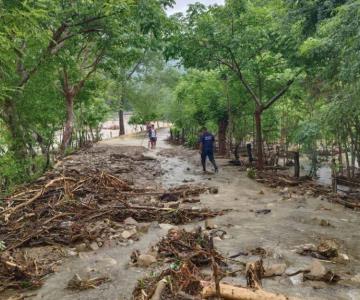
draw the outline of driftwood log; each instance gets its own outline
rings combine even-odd
[[[276,294],[264,291],[265,290],[259,289],[255,290],[241,287],[237,287],[224,283],[220,283],[220,293],[222,298],[226,300],[300,300],[297,298],[288,297],[281,294]],[[214,283],[206,282],[202,282],[203,288],[201,294],[202,298],[207,299],[216,296],[216,288]]]

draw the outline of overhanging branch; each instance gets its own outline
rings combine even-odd
[[[281,96],[283,96],[290,87],[294,82],[297,77],[301,74],[302,70],[298,72],[292,79],[288,81],[284,87],[275,95],[270,99],[262,106],[263,110],[265,110],[272,106]]]

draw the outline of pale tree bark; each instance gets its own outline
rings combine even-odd
[[[142,56],[130,71],[125,77],[123,80],[122,84],[122,88],[119,106],[120,106],[118,113],[119,119],[119,136],[124,135],[125,135],[124,113],[124,108],[126,97],[126,85],[129,80],[130,80],[137,70],[142,63],[145,56],[147,52],[147,50],[146,49],[142,55]]]
[[[230,60],[228,61],[221,59],[217,59],[219,63],[229,68],[236,75],[240,82],[244,87],[246,91],[250,94],[251,98],[255,103],[256,108],[254,114],[256,126],[257,162],[257,169],[264,169],[263,143],[261,124],[261,117],[263,112],[268,109],[279,99],[285,94],[298,76],[300,75],[301,71],[299,72],[290,80],[272,97],[266,101],[262,101],[262,83],[259,84],[259,93],[257,94],[247,81],[244,76],[240,65],[231,49],[225,46],[223,50],[227,51],[230,56]]]
[[[75,84],[71,84],[69,81],[69,76],[66,67],[63,68],[63,74],[62,89],[64,96],[66,108],[66,120],[64,126],[64,132],[61,147],[62,152],[64,152],[66,148],[70,147],[70,142],[72,137],[74,125],[74,100],[80,92],[85,84],[85,83],[96,70],[104,54],[104,50],[101,50],[99,54],[95,58],[93,62],[90,66],[85,68],[89,70],[84,77]]]
[[[65,46],[66,41],[74,37],[85,33],[87,34],[92,29],[80,30],[77,28],[85,24],[88,25],[105,16],[98,17],[88,18],[71,25],[65,22],[61,23],[57,28],[53,30],[51,38],[48,44],[41,52],[36,62],[30,67],[26,68],[23,63],[24,59],[24,53],[26,49],[26,44],[24,41],[22,49],[13,48],[18,60],[16,67],[16,71],[19,76],[19,80],[15,85],[14,92],[3,101],[0,111],[0,116],[7,128],[13,142],[10,146],[10,149],[14,151],[15,155],[19,159],[25,158],[28,154],[27,143],[27,130],[21,122],[19,114],[16,105],[16,99],[20,96],[22,91],[29,81],[50,58],[56,56],[59,51]],[[14,38],[9,36],[9,39]]]
[[[257,167],[258,169],[262,169],[264,167],[263,152],[263,148],[262,129],[262,124],[261,122],[262,112],[261,108],[257,108],[254,115],[255,117],[256,138],[256,142],[257,160]]]

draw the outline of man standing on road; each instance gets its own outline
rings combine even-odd
[[[209,132],[208,132],[207,128],[203,128],[202,130],[202,134],[200,137],[200,146],[201,162],[203,167],[203,171],[206,172],[206,158],[208,157],[210,161],[214,167],[214,171],[218,173],[218,168],[214,159],[214,147],[215,139],[214,135]]]

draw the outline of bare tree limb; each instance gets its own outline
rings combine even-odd
[[[262,109],[265,110],[267,109],[272,105],[282,96],[283,96],[290,87],[294,82],[297,77],[301,74],[302,70],[300,70],[292,79],[288,81],[284,87],[275,95],[264,104],[262,105]]]
[[[256,105],[261,107],[261,103],[260,100],[248,83],[245,79],[242,73],[241,68],[235,57],[234,53],[232,51],[229,47],[226,47],[227,50],[230,55],[231,59],[233,62],[236,69],[236,72],[240,80],[244,86],[247,91],[249,92],[256,104]]]

